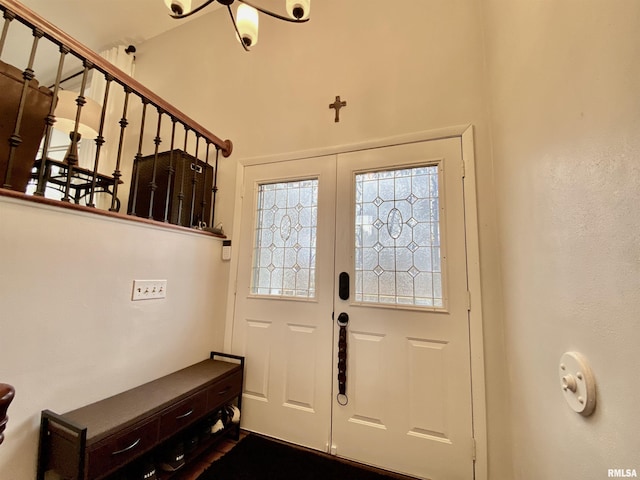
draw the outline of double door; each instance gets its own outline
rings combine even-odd
[[[375,466],[427,479],[473,479],[471,386],[464,217],[463,176],[460,138],[452,138],[367,150],[317,158],[246,167],[245,172],[235,312],[232,339],[233,352],[247,357],[243,402],[243,428]]]

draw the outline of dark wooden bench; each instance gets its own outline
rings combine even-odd
[[[185,435],[191,428],[206,429],[214,415],[231,402],[240,409],[244,362],[244,358],[212,352],[211,358],[135,388],[78,409],[59,415],[48,410],[42,411],[37,479],[44,480],[46,472],[52,471],[66,479],[81,480],[97,480],[122,470],[145,454],[160,450]],[[229,424],[227,428],[203,442],[192,452],[192,457],[204,450],[225,433],[232,432],[238,439],[240,432],[240,424]],[[218,360],[219,356],[228,360]]]

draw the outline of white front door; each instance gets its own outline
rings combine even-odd
[[[247,357],[243,407],[243,428],[420,478],[455,480],[473,479],[470,360],[461,146],[459,137],[246,168],[232,350]]]
[[[470,364],[462,166],[460,138],[456,138],[362,151],[341,155],[338,164],[338,205],[349,205],[337,210],[336,272],[347,272],[350,278],[349,299],[343,299],[336,292],[335,315],[346,314],[348,322],[345,328],[347,361],[345,395],[339,395],[339,383],[333,410],[332,446],[337,455],[422,478],[456,480],[473,479]],[[337,327],[334,343],[338,344],[340,335]]]
[[[332,337],[333,272],[335,215],[335,156],[305,161],[293,161],[247,167],[245,171],[236,299],[232,344],[232,350],[246,357],[242,420],[243,428],[320,450],[326,450],[330,432],[331,399]]]

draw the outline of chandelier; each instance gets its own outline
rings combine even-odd
[[[282,15],[253,4],[244,0],[239,0],[235,17],[231,8],[235,0],[206,0],[196,7],[192,9],[192,0],[164,0],[165,4],[171,11],[171,18],[182,19],[190,16],[202,10],[206,7],[216,2],[227,7],[231,19],[238,39],[245,50],[249,52],[249,47],[256,45],[258,40],[258,12],[280,20],[295,23],[303,23],[309,20],[310,0],[286,0],[286,9],[288,16]]]

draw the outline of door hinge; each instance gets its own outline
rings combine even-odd
[[[471,309],[471,295],[470,291],[467,291],[467,310],[470,311]]]
[[[463,157],[462,162],[462,178],[465,178],[466,174],[466,165]]]
[[[476,442],[475,438],[472,437],[471,442],[471,449],[472,461],[476,462]]]

